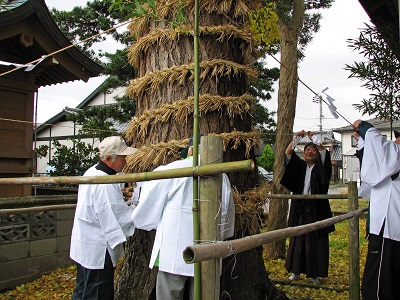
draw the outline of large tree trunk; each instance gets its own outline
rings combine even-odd
[[[298,83],[298,74],[297,69],[298,65],[297,54],[297,46],[299,34],[303,23],[305,9],[304,6],[304,0],[294,0],[292,18],[289,23],[280,22],[281,40],[281,63],[279,85],[278,95],[277,126],[276,151],[275,157],[273,189],[274,193],[281,194],[288,192],[280,184],[280,180],[283,175],[286,156],[285,155],[285,150],[293,137],[292,136],[295,113]],[[267,230],[271,231],[287,227],[287,221],[288,201],[281,199],[272,199],[270,203]],[[270,243],[265,246],[265,254],[267,259],[285,258],[285,240],[277,242]]]
[[[168,23],[150,21],[148,26],[141,27],[140,21],[130,26],[131,33],[139,38],[131,50],[131,58],[138,70],[138,79],[131,82],[128,92],[132,98],[137,98],[137,116],[146,115],[175,102],[193,96],[193,79],[190,72],[177,80],[175,76],[181,76],[188,70],[193,70],[193,39],[191,28],[179,36],[175,36]],[[245,57],[246,49],[251,46],[246,40],[235,34],[225,35],[223,30],[229,30],[228,24],[242,30],[246,14],[239,11],[244,8],[242,1],[236,8],[236,2],[229,2],[231,6],[217,5],[214,0],[201,2],[200,19],[200,26],[211,30],[200,30],[199,48],[201,65],[200,72],[203,76],[200,85],[200,96],[207,94],[223,97],[239,97],[246,92],[251,71],[244,67],[253,62]],[[286,299],[285,295],[279,292],[268,279],[261,251],[257,248],[226,259],[233,270],[226,270],[223,275],[221,292],[226,295],[230,295],[229,299]],[[116,299],[137,299],[142,300],[147,299],[155,282],[155,271],[149,272],[148,263],[152,247],[153,234],[137,230],[126,246],[126,256],[119,270],[116,280]],[[175,140],[183,140],[193,135],[193,114],[188,114],[185,122],[176,122],[172,118],[149,124],[144,135],[131,136],[132,141],[137,147]],[[251,115],[247,112],[233,116],[228,113],[224,106],[221,110],[211,110],[200,117],[200,133],[230,133],[251,131]],[[257,183],[257,171],[250,173],[228,174],[232,183],[241,193]],[[237,148],[233,149],[234,138],[228,145],[224,154],[224,161],[231,161],[247,159],[245,142],[240,142]],[[188,17],[188,23],[193,23],[192,2],[188,0],[188,7],[184,4]],[[248,228],[241,228],[236,231],[236,237],[242,237],[250,232]],[[159,35],[155,43],[147,43],[146,47],[140,48],[141,43]],[[243,1],[250,7],[254,7],[256,0]],[[250,158],[254,158],[254,152],[250,150]],[[156,5],[163,5],[164,1],[159,1]],[[221,24],[224,28],[213,27]],[[172,17],[167,14],[163,18]],[[222,34],[224,38],[217,40]],[[145,81],[145,87],[141,88]]]

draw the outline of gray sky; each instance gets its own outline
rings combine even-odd
[[[325,92],[335,99],[334,103],[341,114],[351,122],[358,118],[368,119],[368,116],[362,117],[360,113],[352,107],[352,103],[358,103],[364,98],[368,98],[369,91],[361,87],[361,82],[356,79],[348,79],[350,73],[344,70],[344,66],[363,59],[359,54],[351,51],[346,41],[349,38],[356,38],[364,23],[368,21],[368,17],[357,0],[336,0],[330,9],[322,11],[321,29],[315,36],[312,42],[306,49],[306,58],[299,64],[299,78],[318,94],[325,88],[330,88]],[[66,106],[74,107],[82,101],[95,89],[100,85],[105,77],[91,78],[87,83],[80,81],[39,88],[38,123],[43,123],[58,113]],[[304,130],[319,130],[319,104],[312,103],[313,93],[299,83],[299,87],[294,131]],[[86,5],[87,0],[45,0],[48,6],[64,10],[69,10],[78,5]],[[323,113],[325,117],[322,124],[324,130],[349,125],[343,118],[333,119],[325,104],[323,104]],[[272,100],[267,102],[266,106],[271,110],[277,110],[277,94],[278,84]],[[112,51],[116,46],[110,43],[103,43],[99,46],[104,50]],[[278,64],[271,59],[267,59],[267,66],[272,67]]]

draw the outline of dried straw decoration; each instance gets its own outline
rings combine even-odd
[[[186,26],[181,28],[171,29],[167,29],[157,28],[143,37],[138,39],[131,47],[128,56],[130,64],[137,67],[140,53],[145,52],[153,45],[159,45],[178,40],[183,35],[193,35],[193,29]],[[199,35],[215,35],[217,41],[222,42],[230,38],[241,39],[248,43],[251,49],[247,49],[246,53],[258,53],[251,46],[252,40],[252,36],[249,31],[239,29],[232,25],[225,25],[221,26],[211,26],[209,27],[199,26]]]
[[[240,231],[244,228],[249,230],[249,235],[252,235],[260,233],[261,226],[264,222],[266,217],[262,207],[266,204],[266,195],[271,192],[271,185],[263,181],[259,186],[246,191],[241,195],[235,187],[232,188],[232,192],[235,205],[235,225],[236,231]]]
[[[177,160],[179,158],[180,151],[187,146],[189,142],[189,138],[179,141],[175,140],[140,147],[136,153],[127,157],[127,164],[124,170],[126,172],[132,173],[147,172],[152,170],[161,165]],[[246,157],[249,157],[251,149],[259,144],[261,135],[261,133],[257,131],[250,132],[246,132],[232,131],[234,132],[217,134],[210,133],[209,135],[219,136],[223,138],[223,150],[225,152],[230,142],[233,142],[232,149],[236,149],[242,141],[246,145],[246,149],[245,153]]]
[[[171,104],[166,104],[156,109],[150,111],[146,111],[139,117],[135,117],[131,119],[128,129],[125,133],[125,137],[129,140],[135,140],[138,142],[143,143],[148,131],[149,126],[159,122],[166,123],[173,121],[183,125],[187,124],[189,116],[193,114],[194,110],[194,100],[192,96],[184,100],[179,100]],[[201,115],[205,115],[209,112],[214,111],[219,111],[222,113],[222,109],[226,109],[225,113],[232,119],[235,115],[242,115],[248,113],[254,104],[254,97],[248,94],[244,94],[239,97],[225,97],[207,94],[199,96],[199,111]]]
[[[262,0],[211,0],[204,0],[199,2],[199,12],[209,14],[214,13],[226,16],[226,17],[233,12],[233,18],[241,19],[243,20],[248,18],[249,11],[254,10],[260,7]],[[156,6],[155,11],[156,15],[155,18],[161,22],[165,23],[165,20],[172,20],[177,14],[179,6],[180,7],[189,12],[193,12],[194,8],[194,0],[179,1],[175,0],[167,0],[165,1],[156,1]],[[128,28],[132,36],[139,38],[149,32],[149,25],[154,19],[153,14],[148,16],[144,16],[140,18],[134,19]],[[146,10],[147,6],[145,6]]]
[[[186,80],[194,81],[194,63],[178,66],[176,66],[149,73],[142,77],[130,81],[130,84],[126,92],[132,99],[142,96],[147,89],[153,92],[160,88],[162,84],[172,83],[185,84]],[[217,81],[219,77],[223,77],[228,78],[242,74],[246,76],[249,81],[255,80],[258,74],[258,72],[250,65],[243,65],[228,60],[218,59],[210,59],[200,63],[200,79],[203,80],[210,77]]]

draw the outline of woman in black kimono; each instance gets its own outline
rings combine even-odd
[[[304,160],[299,157],[293,150],[297,144],[306,133],[305,131],[300,131],[292,142],[288,146],[285,153],[288,159],[288,163],[280,183],[295,194],[327,194],[332,171],[331,161],[329,152],[320,143],[317,136],[310,132],[307,133],[308,137],[313,141],[307,144],[304,149]],[[333,225],[328,227],[305,234],[290,238],[288,252],[285,263],[285,268],[292,273],[289,279],[294,280],[298,278],[301,273],[306,274],[314,283],[319,283],[318,277],[328,277],[329,255],[329,241],[328,234],[335,230]],[[311,223],[333,217],[328,199],[292,199],[289,213],[288,222],[289,227],[297,226]]]

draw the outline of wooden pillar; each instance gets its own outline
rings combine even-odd
[[[360,300],[360,270],[359,263],[360,265],[359,250],[359,218],[360,217],[356,216],[349,220],[349,285],[349,300]],[[357,181],[349,181],[348,184],[348,208],[349,212],[357,210],[359,206],[358,203],[358,198]]]
[[[219,225],[221,222],[221,204],[222,182],[222,174],[217,175],[200,177],[199,205],[200,211],[200,238],[201,242],[214,241],[219,240]],[[201,291],[202,299],[213,300],[219,299],[220,289],[220,259],[207,260],[201,263]],[[215,136],[202,136],[200,146],[200,165],[211,163],[222,162],[223,149],[222,138]]]

